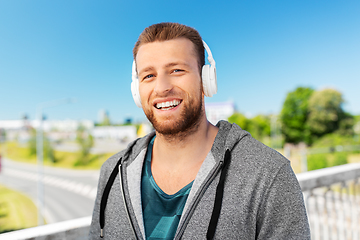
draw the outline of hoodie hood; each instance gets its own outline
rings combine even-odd
[[[215,138],[211,151],[216,161],[217,162],[223,160],[225,153],[226,149],[232,150],[237,143],[243,138],[247,136],[251,136],[249,132],[241,129],[238,125],[229,123],[229,122],[221,120],[216,125],[219,129],[218,133]],[[153,131],[142,138],[138,139],[134,141],[129,144],[124,155],[124,159],[131,159],[130,161],[136,158],[142,150],[146,149],[149,143],[153,137],[157,132]],[[129,153],[130,158],[125,157]]]
[[[220,120],[216,125],[219,129],[218,133],[216,137],[213,145],[211,151],[216,161],[222,161],[224,158],[226,150],[228,149],[231,151],[235,146],[242,139],[247,136],[252,136],[246,131],[241,129],[238,125],[229,123],[229,122]]]

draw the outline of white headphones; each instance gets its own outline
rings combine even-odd
[[[210,49],[207,44],[203,40],[203,44],[206,51],[208,55],[208,61],[211,65],[203,65],[202,70],[202,79],[204,92],[205,96],[210,97],[217,93],[217,84],[216,71],[215,60],[214,60]],[[131,89],[132,95],[136,105],[140,108],[142,108],[140,96],[139,91],[139,81],[136,70],[136,65],[135,61],[133,61],[132,68],[132,78]]]

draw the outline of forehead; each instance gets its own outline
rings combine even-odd
[[[165,41],[157,41],[149,43],[142,44],[139,48],[138,52],[136,56],[136,62],[138,69],[145,65],[153,64],[158,63],[162,63],[179,60],[186,61],[197,61],[197,57],[195,49],[195,45],[189,40],[185,38],[179,38]]]

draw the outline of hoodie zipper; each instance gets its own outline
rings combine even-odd
[[[135,239],[138,239],[135,229],[131,220],[131,218],[128,210],[127,203],[125,197],[123,185],[122,176],[122,163],[120,163],[119,168],[119,172],[120,182],[121,192],[123,200],[124,205],[126,212],[128,220],[131,226],[131,228],[135,237]]]
[[[185,220],[184,221],[180,228],[178,233],[174,238],[174,240],[179,240],[184,232],[187,225],[197,205],[204,194],[207,188],[219,172],[222,167],[224,163],[224,160],[221,160],[212,174],[208,179],[203,187],[202,187],[200,192],[196,197],[194,201],[194,202],[189,210]]]

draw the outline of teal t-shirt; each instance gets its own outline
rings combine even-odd
[[[163,192],[158,186],[153,178],[151,170],[151,160],[153,144],[155,139],[155,135],[149,144],[142,172],[141,194],[143,215],[145,228],[146,239],[156,240],[157,239],[173,239],[177,229],[187,198],[192,186],[193,181],[173,195],[169,195]]]

